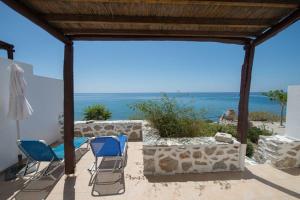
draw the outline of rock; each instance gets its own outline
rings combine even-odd
[[[193,158],[197,158],[195,159],[200,158],[202,157],[202,155],[201,151],[197,151],[193,152]]]
[[[292,149],[296,151],[300,151],[300,145],[297,146],[293,148]]]
[[[286,153],[292,156],[296,156],[296,153],[292,151],[289,151]]]
[[[142,126],[140,125],[135,125],[131,128],[134,130],[137,130],[142,129]]]
[[[97,131],[101,130],[102,127],[98,125],[96,125],[95,124],[94,129]]]
[[[192,163],[190,162],[183,162],[182,164],[182,168],[185,172],[186,171],[192,167]]]
[[[87,137],[93,137],[96,136],[92,133],[85,133],[84,136]]]
[[[215,151],[217,148],[218,147],[215,146],[211,147],[205,147],[205,153],[208,155],[212,155]]]
[[[114,126],[112,125],[107,125],[103,128],[106,130],[113,130]]]
[[[227,165],[225,164],[223,160],[221,161],[214,163],[213,168],[212,166],[213,170],[223,170],[227,169]]]
[[[175,171],[178,167],[178,161],[168,156],[169,157],[164,158],[159,161],[159,164],[160,168],[166,172],[171,172]]]
[[[152,158],[150,159],[144,159],[144,171],[149,172],[155,172],[155,166],[154,159]]]
[[[181,152],[179,156],[181,159],[190,158],[191,151],[190,153],[190,151],[186,151],[182,153]]]
[[[234,121],[236,117],[236,114],[234,110],[232,109],[228,109],[223,116],[223,118],[227,120]]]
[[[132,140],[138,140],[139,138],[138,134],[134,131],[130,133],[129,139]]]
[[[231,143],[233,142],[233,138],[232,135],[226,133],[218,132],[217,132],[215,136],[215,140],[219,142]]]
[[[224,152],[222,150],[218,150],[216,153],[216,155],[224,155]]]
[[[92,131],[92,128],[88,126],[86,128],[85,126],[82,130],[82,132],[88,132]]]
[[[230,165],[229,169],[232,170],[238,170],[238,166],[237,168],[234,164],[230,164]]]
[[[207,163],[205,162],[195,161],[195,165],[207,165]]]
[[[288,168],[295,167],[295,166],[297,162],[298,161],[294,158],[289,157],[285,157],[285,158],[278,161],[274,163],[275,167],[282,168]]]
[[[230,149],[232,150],[228,150],[227,153],[230,154],[238,153],[238,151],[234,149]]]
[[[143,149],[143,154],[146,155],[153,156],[155,154],[156,150],[157,149]]]
[[[74,132],[74,136],[77,137],[81,137],[82,135],[81,131],[75,130]]]

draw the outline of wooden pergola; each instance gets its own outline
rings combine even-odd
[[[73,50],[73,41],[82,40],[111,41],[135,41],[139,40],[162,41],[200,41],[230,43],[244,46],[245,56],[241,72],[241,77],[238,125],[239,142],[246,145],[248,125],[248,107],[251,76],[255,47],[272,37],[295,22],[300,18],[300,0],[172,0],[57,0],[1,0],[7,5],[39,26],[65,44],[64,57],[64,121],[65,135],[64,139],[65,147],[65,174],[74,174],[75,166],[75,158],[73,142],[74,130]]]

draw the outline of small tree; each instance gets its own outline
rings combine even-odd
[[[87,120],[106,120],[110,118],[112,113],[103,105],[98,104],[96,105],[88,106],[84,111],[84,119]]]
[[[286,106],[287,102],[287,93],[282,90],[272,90],[270,91],[262,94],[264,95],[268,97],[269,97],[270,100],[275,101],[279,103],[281,107],[280,124],[282,127],[283,125],[283,120],[284,110]]]

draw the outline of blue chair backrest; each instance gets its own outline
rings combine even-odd
[[[121,151],[120,143],[118,138],[114,136],[100,136],[102,137],[97,137],[93,139],[92,139],[90,143],[93,154],[97,157],[114,156],[121,156],[122,152]]]
[[[36,140],[19,140],[18,143],[19,148],[21,149],[26,156],[36,161],[46,161],[59,160],[53,151],[50,146],[48,146],[45,142]]]

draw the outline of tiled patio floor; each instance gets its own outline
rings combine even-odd
[[[128,152],[128,163],[125,172],[125,185],[126,191],[122,194],[97,197],[91,195],[92,186],[89,187],[90,175],[87,169],[92,164],[93,158],[90,150],[81,158],[77,164],[76,174],[70,177],[62,176],[57,183],[48,179],[44,179],[34,182],[29,182],[24,188],[24,183],[19,180],[11,182],[0,182],[0,199],[20,199],[24,200],[47,199],[55,200],[68,199],[78,199],[82,200],[95,199],[126,199],[130,200],[139,199],[160,199],[165,200],[186,199],[220,199],[224,200],[228,199],[232,200],[237,199],[273,200],[278,199],[300,199],[300,168],[283,171],[274,168],[268,165],[260,165],[248,166],[244,172],[226,172],[218,173],[190,174],[171,176],[157,176],[147,177],[143,176],[142,146],[142,142],[130,142]],[[116,189],[123,187],[122,182],[118,182],[112,186],[108,185],[95,186],[95,190],[103,193],[112,192]],[[105,176],[112,177],[112,174],[103,174],[102,180]],[[116,177],[121,174],[115,174]]]

